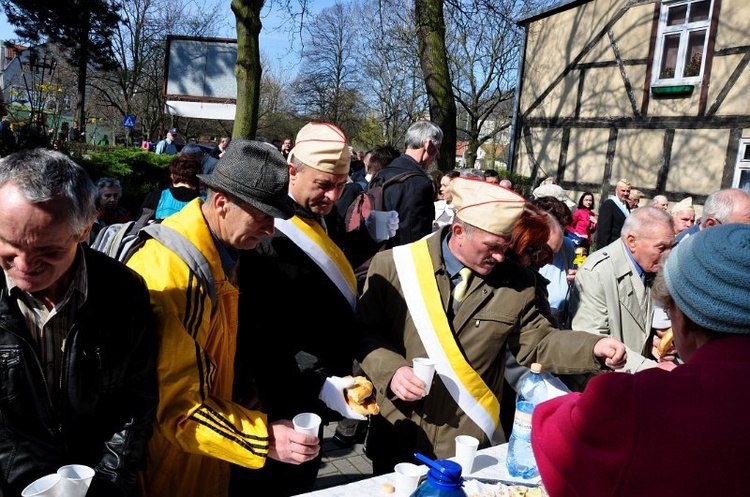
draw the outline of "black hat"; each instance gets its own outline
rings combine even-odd
[[[231,195],[276,218],[289,219],[295,213],[288,191],[289,174],[286,161],[279,151],[260,142],[243,139],[233,139],[227,149],[210,174],[199,174],[198,178],[210,188]]]
[[[175,135],[179,134],[179,130],[176,128],[172,128],[168,130],[168,134],[172,134],[173,136],[177,136]]]

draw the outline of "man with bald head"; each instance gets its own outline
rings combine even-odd
[[[649,205],[655,207],[665,210],[668,210],[669,201],[667,197],[663,195],[657,195],[650,201]]]
[[[654,365],[654,363],[644,357],[650,348],[646,346],[653,318],[653,311],[650,294],[650,282],[657,271],[663,255],[671,250],[674,240],[672,217],[663,210],[650,206],[637,209],[625,220],[620,238],[590,255],[578,270],[574,282],[571,298],[572,328],[619,339],[628,347],[628,363],[625,368],[633,371]]]
[[[675,238],[675,244],[679,243],[686,238],[706,228],[725,224],[736,223],[750,224],[750,194],[744,190],[735,188],[728,188],[712,193],[706,200],[700,222],[695,224],[682,232]]]

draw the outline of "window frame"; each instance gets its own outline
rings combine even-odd
[[[666,0],[661,3],[652,69],[651,87],[685,85],[697,85],[701,83],[706,66],[707,52],[714,9],[714,0],[707,0],[709,4],[708,17],[704,20],[690,23],[686,22],[677,26],[667,26],[667,20],[670,9],[684,5],[690,10],[691,5],[704,0]],[[686,54],[688,49],[690,34],[701,30],[705,30],[700,70],[697,76],[683,77]],[[664,48],[667,36],[679,33],[680,39],[676,57],[675,72],[679,77],[664,78],[660,77],[662,62],[665,55]]]
[[[740,141],[732,184],[732,188],[742,188],[750,185],[750,138],[741,138]],[[740,183],[744,172],[746,173],[745,180],[745,186]]]

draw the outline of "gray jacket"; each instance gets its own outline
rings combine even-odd
[[[628,255],[624,244],[620,238],[605,247],[592,253],[583,264],[577,273],[571,295],[572,328],[615,338],[623,342],[628,347],[628,362],[624,369],[633,372],[655,365],[655,362],[645,358],[644,354],[647,349],[646,342],[649,336],[653,313],[650,289],[644,285]]]

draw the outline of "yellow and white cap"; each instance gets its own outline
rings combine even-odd
[[[344,133],[335,125],[328,123],[309,122],[297,134],[294,147],[290,152],[288,158],[289,164],[295,158],[309,167],[334,174],[348,174],[350,167],[350,153]]]
[[[692,197],[686,197],[686,198],[677,203],[672,207],[671,212],[674,215],[680,212],[688,210],[695,210],[692,199]]]
[[[511,234],[514,226],[523,211],[526,200],[511,189],[481,180],[459,177],[452,180],[451,185],[451,190],[453,197],[452,203],[456,210],[456,217],[461,220],[471,225],[496,235],[503,236]]]

